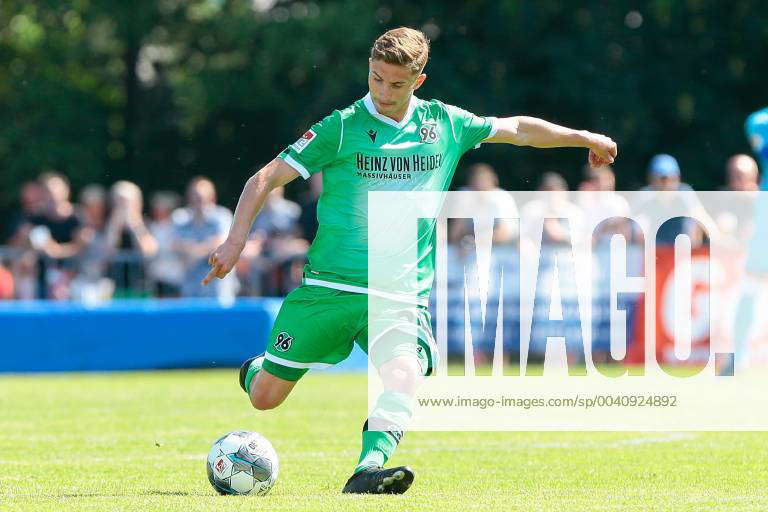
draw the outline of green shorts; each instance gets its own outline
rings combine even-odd
[[[377,298],[376,314],[368,315],[368,295],[343,291],[312,285],[302,285],[287,295],[281,307],[269,337],[263,368],[275,376],[292,381],[298,380],[310,369],[320,369],[327,368],[346,359],[350,354],[356,342],[377,367],[397,356],[405,355],[417,358],[424,375],[431,375],[436,367],[437,349],[432,333],[430,315],[426,307],[391,301],[382,302]]]

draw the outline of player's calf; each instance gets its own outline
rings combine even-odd
[[[273,409],[280,405],[287,397],[297,382],[291,381],[280,378],[262,369],[264,358],[263,354],[245,361],[240,371],[240,382],[241,388],[248,393],[251,404],[255,409],[262,410],[266,410]]]
[[[402,493],[409,487],[413,479],[413,474],[410,469],[403,467],[386,470],[382,468],[396,449],[413,414],[413,396],[416,388],[423,377],[423,367],[413,355],[396,356],[380,366],[379,371],[385,387],[363,428],[361,454],[353,475],[344,487],[344,492],[363,493]]]

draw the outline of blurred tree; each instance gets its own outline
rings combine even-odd
[[[246,176],[298,136],[313,121],[365,94],[367,53],[373,39],[383,30],[404,24],[423,29],[434,42],[421,97],[438,97],[482,114],[503,115],[526,114],[610,134],[620,143],[619,187],[630,188],[644,183],[646,161],[656,152],[669,152],[680,158],[685,179],[698,188],[718,188],[725,158],[734,152],[748,150],[741,128],[746,114],[767,103],[763,65],[768,61],[768,5],[760,0],[713,2],[702,0],[603,0],[586,4],[561,0],[374,1],[368,0],[286,1],[264,0],[67,0],[3,0],[0,4],[0,194],[0,213],[14,206],[19,184],[50,166],[68,173],[76,189],[88,182],[133,179],[147,191],[168,188],[181,190],[188,177],[201,173],[215,178],[222,202],[233,207]],[[504,187],[530,190],[543,170],[561,171],[575,186],[584,158],[583,152],[565,150],[543,152],[492,146],[467,154],[467,162],[483,159],[498,167]]]

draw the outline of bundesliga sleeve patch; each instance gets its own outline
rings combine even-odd
[[[301,136],[301,138],[296,141],[292,146],[297,153],[301,153],[309,144],[316,137],[316,133],[310,129]]]

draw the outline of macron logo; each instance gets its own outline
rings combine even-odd
[[[297,140],[292,146],[297,153],[301,153],[312,140],[316,137],[316,133],[310,129],[302,135],[300,139]]]

